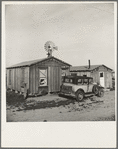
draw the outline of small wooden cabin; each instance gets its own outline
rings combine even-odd
[[[61,79],[62,72],[62,68],[64,68],[69,69],[71,65],[67,63],[52,56],[47,58],[37,60],[24,62],[7,68],[7,88],[9,88],[16,91],[23,92],[24,92],[25,88],[27,89],[27,93],[33,95],[37,94],[41,94],[43,92],[57,92],[60,90],[60,86],[62,82],[62,77]]]
[[[94,82],[101,84],[103,87],[108,88],[112,88],[112,69],[111,69],[104,65],[90,65],[92,66],[88,65],[90,66],[80,66],[70,67],[70,74],[73,75],[83,76],[84,75],[90,77],[92,77]]]

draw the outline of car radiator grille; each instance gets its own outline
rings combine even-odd
[[[70,94],[72,90],[72,87],[70,86],[64,86],[63,84],[61,92],[62,91],[64,93]]]

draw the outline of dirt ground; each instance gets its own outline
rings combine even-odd
[[[82,102],[77,102],[74,98],[64,97],[59,97],[58,94],[54,94],[37,97],[31,97],[25,100],[23,100],[21,95],[17,95],[10,91],[8,92],[7,93],[7,114],[6,116],[7,122],[23,122],[21,121],[28,122],[51,122],[51,121],[55,122],[62,121],[60,122],[67,121],[115,121],[115,91],[110,91],[105,93],[104,97],[100,98],[95,96],[91,96],[85,97],[84,101]]]

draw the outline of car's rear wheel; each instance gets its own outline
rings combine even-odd
[[[99,89],[98,93],[98,97],[103,97],[104,95],[104,90],[103,89]]]
[[[99,89],[97,85],[94,85],[93,88],[93,93],[96,95],[98,95],[99,91]]]
[[[84,97],[84,92],[79,90],[78,92],[77,90],[76,96],[76,100],[80,102],[83,101]]]

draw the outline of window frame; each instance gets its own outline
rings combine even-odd
[[[100,72],[99,75],[100,78],[104,78],[104,73],[102,72]],[[102,73],[102,77],[101,75]]]
[[[48,68],[46,67],[39,67],[38,70],[38,77],[39,75],[38,80],[38,87],[43,87],[48,86]],[[46,77],[40,77],[40,72],[41,74],[40,70],[46,70]],[[47,82],[46,81],[46,85],[41,85],[40,82],[41,78],[46,78]]]

